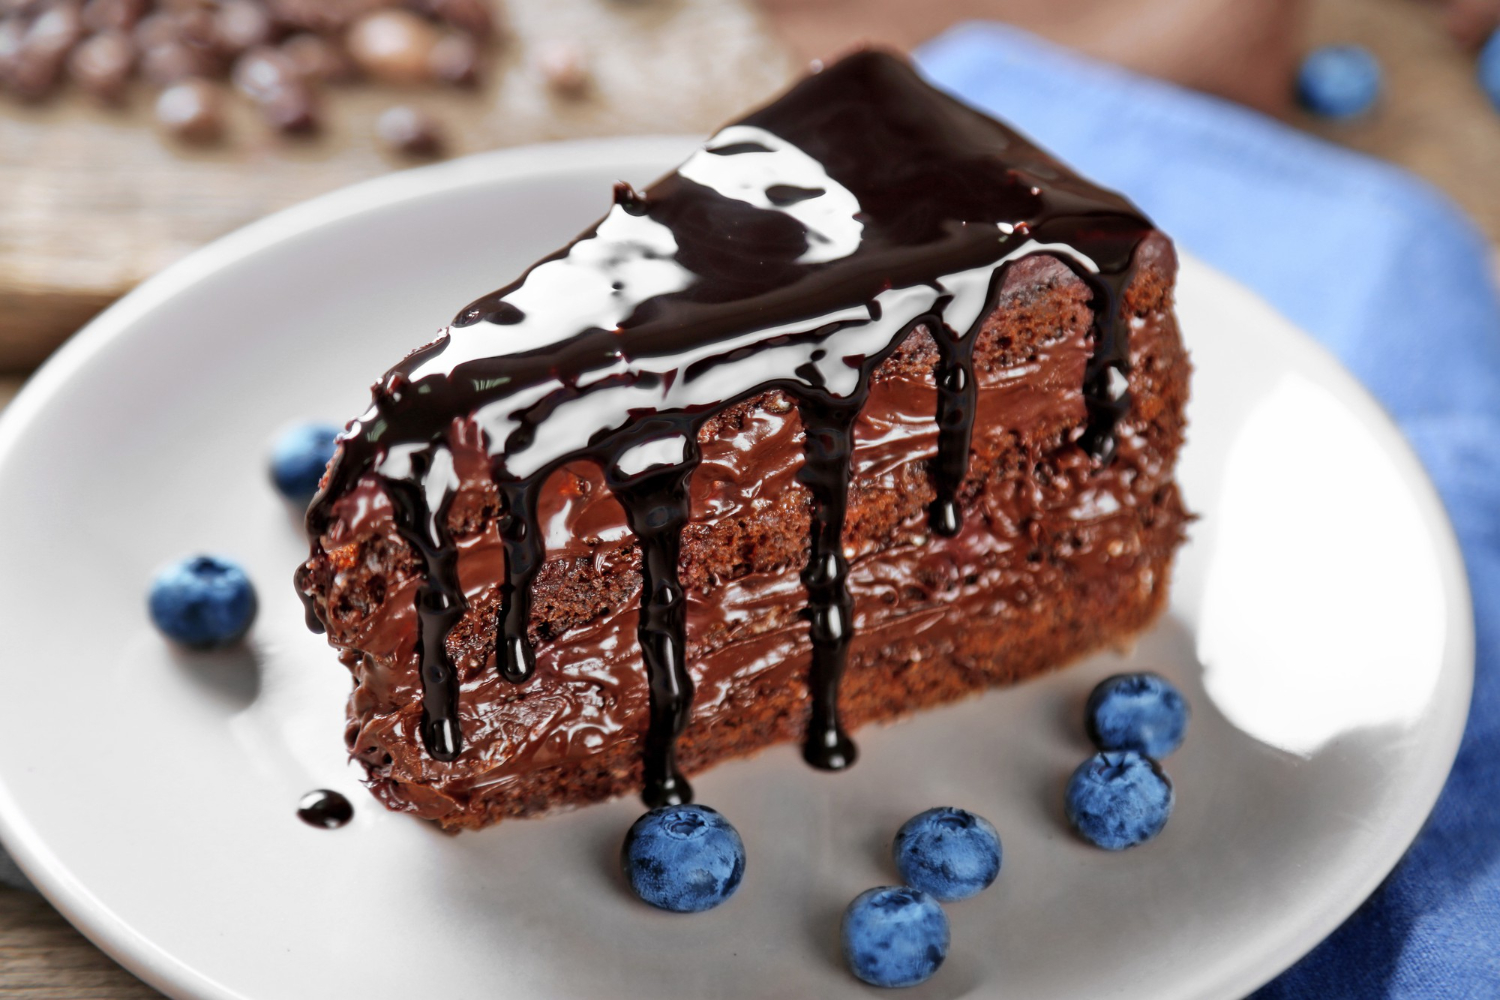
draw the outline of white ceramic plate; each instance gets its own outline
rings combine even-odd
[[[340,421],[364,408],[370,382],[474,296],[500,284],[604,212],[612,180],[649,181],[692,148],[686,139],[628,139],[506,151],[377,180],[274,216],[195,254],[128,296],[77,337],[32,382],[0,420],[0,691],[0,835],[42,890],[86,934],[141,977],[176,998],[588,998],[829,997],[861,994],[835,957],[841,906],[865,887],[892,882],[888,841],[903,819],[932,804],[959,804],[991,817],[1005,839],[1005,870],[993,890],[950,908],[954,945],[944,969],[910,996],[1236,998],[1271,977],[1329,933],[1393,867],[1433,804],[1458,745],[1471,685],[1473,631],[1461,559],[1435,493],[1390,422],[1333,360],[1246,290],[1189,257],[1182,264],[1179,314],[1198,369],[1181,483],[1200,520],[1180,557],[1170,613],[1127,657],[1106,655],[1047,678],[861,734],[862,762],[846,776],[814,772],[787,746],[695,778],[701,798],[731,816],[749,848],[748,879],[728,906],[695,918],[660,914],[629,898],[615,870],[619,840],[641,807],[628,800],[454,837],[380,808],[362,790],[341,742],[347,675],[320,638],[306,632],[289,577],[306,550],[295,518],[266,486],[264,444],[280,426],[309,416]],[[1079,716],[1084,695],[1101,676],[1130,666],[1160,670],[1186,689],[1195,711],[1189,742],[1166,764],[1178,788],[1178,810],[1158,841],[1118,856],[1087,847],[1068,833],[1059,807],[1064,779],[1089,750]],[[263,601],[250,650],[213,657],[179,655],[156,635],[143,613],[146,582],[159,564],[197,550],[224,552],[246,563]],[[351,826],[325,833],[295,819],[297,798],[314,787],[340,788],[358,808]]]

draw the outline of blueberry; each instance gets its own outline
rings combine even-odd
[[[310,423],[291,428],[277,438],[272,446],[270,459],[271,475],[276,488],[290,500],[301,503],[309,502],[316,492],[327,465],[334,453],[339,429],[331,425]]]
[[[1308,110],[1318,115],[1331,118],[1349,118],[1359,115],[1373,106],[1381,90],[1381,69],[1373,55],[1362,47],[1351,45],[1332,45],[1316,49],[1305,58],[1298,73],[1297,90],[1299,101]]]
[[[1490,37],[1481,50],[1478,59],[1477,67],[1479,82],[1487,95],[1496,108],[1500,110],[1500,30],[1496,30]]]
[[[1135,750],[1158,761],[1168,756],[1180,746],[1185,736],[1189,717],[1188,703],[1172,684],[1157,674],[1144,672],[1111,676],[1098,684],[1089,696],[1085,711],[1086,730],[1091,741],[1101,750]]]
[[[903,886],[870,889],[856,897],[847,908],[842,919],[841,934],[844,956],[851,972],[866,984],[882,987],[908,987],[924,982],[934,974],[946,958],[950,937],[947,918],[936,899],[919,889]]]
[[[1102,752],[1086,760],[1072,775],[1066,791],[1066,813],[1069,821],[1086,840],[1107,850],[1123,850],[1154,838],[1165,826],[1174,805],[1174,792],[1170,781],[1154,761],[1132,750]]]
[[[188,558],[161,571],[152,582],[148,600],[149,611],[155,625],[171,639],[188,647],[204,649],[228,646],[240,640],[250,628],[257,612],[257,601],[251,581],[237,564],[217,557],[204,555]]]
[[[733,895],[742,881],[746,858],[743,842],[734,827],[716,811],[700,804],[657,807],[639,818],[631,827],[622,846],[622,865],[627,880],[637,896],[655,907],[676,912],[699,912],[716,907]]]
[[[1001,868],[1002,848],[997,831],[987,820],[961,809],[939,806],[912,817],[897,832],[893,845],[895,864],[904,882],[944,902],[965,899],[975,895],[993,883]]]

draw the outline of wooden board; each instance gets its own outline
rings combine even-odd
[[[402,90],[365,85],[327,90],[327,134],[311,141],[291,141],[269,134],[246,102],[234,101],[230,141],[211,151],[195,151],[159,138],[150,124],[152,93],[142,84],[124,113],[94,107],[83,96],[69,93],[38,109],[0,98],[0,371],[29,369],[95,312],[151,274],[199,245],[279,208],[394,168],[374,142],[373,123],[380,112],[396,102],[428,107],[449,125],[455,154],[571,137],[651,132],[704,133],[744,108],[773,94],[795,72],[795,60],[765,32],[752,8],[738,0],[512,0],[494,1],[510,31],[485,85],[473,94],[435,88]],[[582,99],[561,99],[549,93],[533,64],[533,55],[546,41],[574,40],[588,52],[596,83]]]

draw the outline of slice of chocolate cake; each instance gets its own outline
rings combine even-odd
[[[1034,674],[1130,636],[1160,612],[1186,517],[1173,478],[1189,372],[1172,313],[1173,247],[1130,203],[1083,180],[1008,128],[930,88],[902,58],[862,51],[805,79],[781,98],[716,134],[680,168],[640,193],[619,184],[607,217],[573,243],[462,312],[437,340],[401,361],[375,388],[372,408],[350,424],[307,519],[313,549],[296,585],[354,677],[346,739],[385,805],[461,828],[642,789],[649,804],[688,799],[686,774],[782,740],[800,740],[809,763],[834,770],[854,763],[853,728]]]

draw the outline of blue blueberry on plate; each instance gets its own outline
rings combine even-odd
[[[1496,109],[1500,111],[1500,30],[1496,30],[1481,49],[1477,63],[1477,73],[1481,86]]]
[[[718,906],[735,893],[743,877],[746,859],[744,846],[735,828],[718,812],[703,805],[678,805],[655,808],[638,819],[629,830],[622,847],[622,865],[626,879],[637,896],[653,906],[675,912],[700,912]]]
[[[149,613],[157,628],[173,641],[195,649],[219,648],[237,643],[248,631],[256,615],[257,601],[253,586],[244,571],[234,562],[214,556],[200,555],[183,560],[162,570],[151,583],[148,600]]]
[[[1001,870],[1002,846],[997,830],[986,819],[959,808],[939,807],[924,811],[908,820],[896,834],[893,847],[895,864],[905,884],[920,890],[944,903],[972,897],[992,884]]]
[[[1380,65],[1368,50],[1356,45],[1331,45],[1316,49],[1304,59],[1297,76],[1297,95],[1302,106],[1316,115],[1338,119],[1350,118],[1366,112],[1374,105],[1381,91],[1382,77]]]
[[[1189,719],[1189,706],[1179,691],[1164,678],[1154,673],[1141,672],[1112,676],[1099,683],[1090,694],[1085,709],[1086,730],[1091,741],[1101,750],[1133,750],[1160,761],[1176,750],[1184,740]]]
[[[1118,851],[1146,842],[1159,834],[1170,816],[1174,803],[1174,791],[1171,782],[1154,761],[1133,750],[1101,752],[1088,759],[1074,772],[1067,786],[1065,809],[1068,820],[1083,838],[1104,849]]]
[[[841,935],[844,957],[851,972],[862,981],[877,987],[908,987],[924,982],[934,974],[946,957],[950,941],[948,920],[937,900],[919,889],[902,886],[873,888],[857,896],[845,911],[841,925]]]
[[[315,422],[292,427],[277,438],[272,445],[270,463],[272,479],[276,487],[287,499],[300,503],[307,503],[314,496],[327,465],[334,454],[339,428]]]

